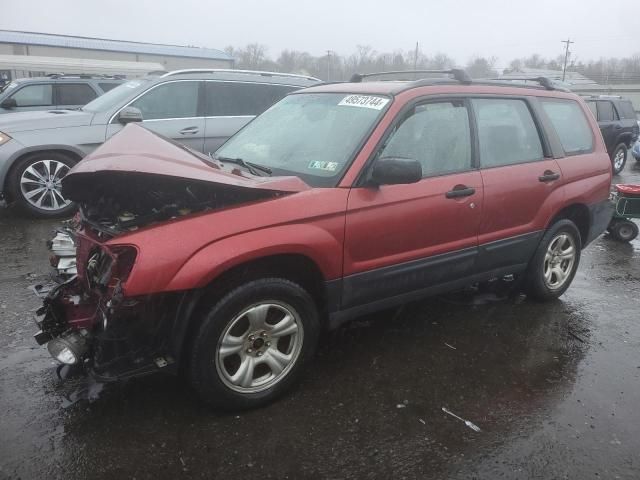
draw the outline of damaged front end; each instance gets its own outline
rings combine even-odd
[[[128,239],[160,224],[183,221],[225,208],[267,200],[308,189],[307,185],[296,177],[255,177],[235,168],[227,168],[137,126],[129,125],[73,168],[63,179],[63,194],[78,205],[79,211],[74,220],[66,224],[49,244],[52,265],[57,269],[57,283],[51,288],[34,288],[43,299],[43,306],[38,310],[36,342],[45,344],[53,357],[63,364],[79,367],[103,381],[114,380],[156,372],[174,370],[180,345],[176,345],[177,331],[184,333],[188,315],[180,311],[196,295],[198,291],[167,291],[146,285],[144,296],[127,295],[127,289],[135,291],[128,279],[144,257],[148,281],[153,281],[154,268],[161,272],[167,258],[189,256],[191,252],[180,252],[180,239],[149,235],[134,245]],[[165,259],[152,255],[145,249],[158,252],[158,244],[167,241]]]
[[[125,298],[122,287],[134,265],[137,253],[136,248],[129,246],[110,247],[99,241],[97,234],[88,230],[82,229],[75,234],[77,245],[77,274],[47,291],[40,291],[44,304],[38,311],[37,323],[41,330],[34,337],[39,344],[46,344],[50,354],[62,364],[77,366],[103,380],[113,380],[128,376],[153,372],[172,363],[171,358],[166,355],[166,344],[167,332],[173,319],[171,313],[175,304],[171,295],[156,295],[151,298]]]

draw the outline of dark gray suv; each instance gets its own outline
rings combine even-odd
[[[124,82],[123,78],[101,76],[81,75],[49,75],[51,76],[17,79],[3,87],[0,93],[0,114],[13,113],[27,111],[57,109],[75,109],[84,105]]]
[[[25,211],[37,216],[46,217],[70,214],[75,206],[61,194],[61,180],[75,164],[130,122],[139,121],[146,128],[202,152],[213,152],[227,139],[257,115],[264,111],[290,92],[319,83],[319,79],[299,75],[265,72],[230,70],[181,70],[129,81],[111,90],[78,110],[56,110],[0,115],[0,200],[15,202]]]

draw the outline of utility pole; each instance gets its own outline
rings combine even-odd
[[[565,51],[565,56],[563,66],[563,72],[562,81],[565,82],[567,64],[569,55],[569,45],[576,42],[570,40],[570,38],[567,39],[560,42],[566,44]]]
[[[414,55],[414,64],[413,69],[414,71],[417,70],[417,65],[419,49],[419,45],[417,41]]]
[[[327,54],[327,82],[331,81],[330,80],[330,58],[331,50],[326,50]]]

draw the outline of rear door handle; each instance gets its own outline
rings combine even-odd
[[[445,196],[450,199],[464,197],[472,195],[475,193],[475,189],[471,187],[464,185],[456,185],[451,191],[446,192]]]
[[[549,182],[557,180],[560,178],[560,174],[556,172],[554,172],[550,170],[546,170],[539,178],[540,183],[541,182]]]
[[[190,126],[192,127],[187,127],[179,131],[180,134],[183,135],[193,135],[198,133],[199,132],[199,128],[196,126]]]

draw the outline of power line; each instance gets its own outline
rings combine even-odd
[[[569,45],[576,42],[570,40],[570,38],[567,39],[560,42],[566,44],[564,61],[563,66],[563,74],[562,79],[563,83],[565,81],[567,64],[569,55]]]

